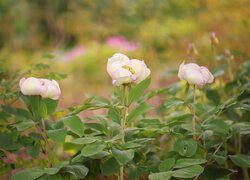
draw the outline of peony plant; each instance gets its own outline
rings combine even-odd
[[[18,171],[9,180],[58,179],[95,179],[107,177],[107,179],[132,180],[140,178],[154,180],[165,179],[203,179],[207,180],[216,179],[249,179],[248,170],[250,166],[248,152],[247,140],[249,133],[249,82],[249,61],[246,61],[230,81],[226,81],[218,87],[216,83],[210,86],[206,84],[212,84],[216,78],[223,80],[222,74],[226,72],[225,65],[220,66],[211,72],[205,67],[193,63],[181,64],[178,71],[170,72],[180,79],[170,86],[146,92],[150,84],[150,70],[143,61],[129,58],[124,54],[116,53],[107,61],[107,72],[111,76],[114,87],[114,94],[108,99],[95,95],[87,95],[82,104],[58,110],[57,106],[61,92],[57,81],[63,76],[55,73],[51,73],[40,78],[30,77],[21,79],[20,75],[16,75],[12,85],[7,84],[3,86],[4,92],[0,96],[4,101],[1,107],[0,115],[0,142],[1,172]],[[80,119],[79,113],[87,109],[94,111],[100,109],[107,109],[101,114],[88,116]],[[158,106],[148,105],[149,99],[160,95],[162,104]],[[17,108],[11,104],[20,99],[27,108]],[[19,156],[11,165],[5,163],[8,157]],[[31,158],[27,160],[20,155],[24,153]],[[30,72],[21,76],[32,76]],[[186,82],[185,91],[181,86]],[[38,69],[47,66],[40,64]],[[153,115],[147,115],[153,109]],[[21,92],[15,92],[19,87]],[[188,88],[193,87],[193,92]],[[193,110],[190,114],[189,109]]]

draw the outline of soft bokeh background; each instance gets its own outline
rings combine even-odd
[[[189,43],[194,42],[199,53],[194,60],[201,65],[207,65],[211,70],[215,69],[209,36],[209,32],[215,32],[219,40],[217,51],[218,55],[222,54],[224,49],[228,49],[236,56],[232,66],[235,70],[248,56],[250,24],[250,2],[246,0],[169,0],[45,0],[0,0],[0,66],[9,68],[13,72],[19,68],[26,70],[36,63],[45,63],[51,66],[51,71],[68,74],[68,78],[59,81],[62,91],[60,102],[61,107],[76,105],[83,101],[85,93],[99,94],[105,97],[110,97],[112,92],[111,80],[106,72],[107,59],[117,52],[123,52],[131,58],[143,59],[151,70],[152,83],[150,89],[168,86],[176,77],[164,77],[164,72],[172,69],[176,69],[183,60],[188,59],[187,52]],[[37,76],[44,75],[48,72],[43,72]]]

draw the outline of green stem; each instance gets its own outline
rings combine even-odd
[[[223,144],[224,149],[227,151],[228,154],[228,152],[227,139],[225,137]],[[225,167],[228,168],[229,166],[228,167],[228,162],[226,160],[225,165]]]
[[[249,178],[248,169],[246,167],[242,167],[242,169],[244,177],[245,180],[249,180]]]
[[[206,160],[206,146],[205,135],[205,131],[203,131],[203,140],[204,154],[204,160]]]
[[[240,155],[241,151],[242,144],[241,139],[241,134],[239,132],[238,139],[238,152]]]
[[[229,66],[228,71],[229,76],[230,80],[230,82],[233,81],[233,76],[231,64],[231,61],[227,58],[226,60]]]
[[[193,106],[192,121],[192,125],[193,135],[193,139],[196,140],[195,129],[195,109],[196,95],[196,85],[194,85],[193,88]]]
[[[127,101],[128,92],[127,85],[123,85],[123,91],[122,104],[124,108],[122,111],[121,124],[121,131],[123,135],[122,138],[122,142],[120,143],[124,144],[125,142],[125,135],[126,121],[126,117],[128,112]],[[120,167],[120,178],[118,179],[123,180],[124,178],[123,179],[124,174],[123,172],[124,170],[124,165],[121,164]]]
[[[44,119],[42,119],[42,132],[45,142],[45,155],[48,156],[49,164],[50,167],[52,167],[54,163],[53,157],[49,157],[50,150],[52,150],[52,147],[49,142],[46,134],[45,123]]]
[[[212,49],[215,63],[215,67],[218,67],[217,56],[216,49],[215,45],[212,44]]]
[[[120,180],[121,180],[125,179],[123,178],[124,174],[123,176],[124,166],[122,164],[120,167]]]

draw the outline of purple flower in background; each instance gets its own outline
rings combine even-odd
[[[114,36],[107,38],[106,42],[107,46],[112,47],[117,48],[123,51],[136,51],[139,47],[140,49],[140,45],[136,43],[128,41],[124,36]]]
[[[76,46],[69,51],[65,53],[63,57],[62,56],[62,61],[65,62],[70,62],[74,60],[78,57],[82,55],[86,54],[86,47],[85,47],[81,45],[78,45]]]

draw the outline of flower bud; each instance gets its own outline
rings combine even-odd
[[[215,32],[210,32],[209,35],[211,42],[211,44],[215,45],[219,43],[218,38],[216,36]]]
[[[144,80],[149,76],[150,72],[146,65],[143,61],[135,59],[130,60],[126,55],[119,53],[115,53],[112,57],[108,59],[107,70],[112,79],[112,81],[113,85],[118,86],[124,84],[128,84],[133,83],[137,84]]]
[[[196,85],[199,87],[203,87],[206,83],[212,83],[214,82],[214,78],[210,71],[205,67],[201,67],[194,63],[192,63],[186,64],[182,63],[179,68],[178,76],[180,79],[181,80],[186,80],[189,84]]]
[[[194,43],[189,43],[189,47],[188,52],[189,55],[198,55],[199,54],[196,48]]]
[[[234,60],[234,56],[232,55],[231,54],[230,50],[226,49],[224,52],[225,58],[229,60]]]

